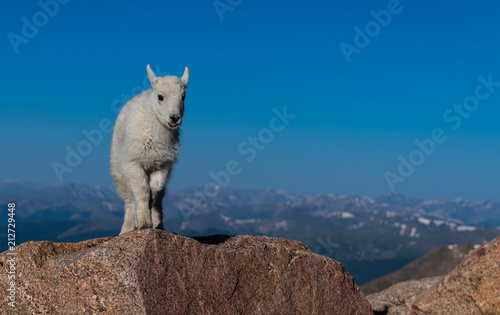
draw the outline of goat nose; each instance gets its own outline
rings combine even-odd
[[[171,115],[170,118],[173,123],[177,123],[180,119],[180,116],[175,115]]]

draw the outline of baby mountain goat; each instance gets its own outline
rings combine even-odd
[[[181,125],[184,112],[184,103],[186,87],[189,80],[189,71],[187,66],[181,79],[175,76],[156,77],[148,64],[147,71],[152,88],[141,93],[127,102],[121,110],[117,118],[114,129],[111,148],[111,172],[118,192],[125,202],[125,214],[124,221],[120,234],[137,229],[154,228],[163,229],[162,218],[162,200],[165,194],[165,188],[180,149],[179,138],[179,126]]]

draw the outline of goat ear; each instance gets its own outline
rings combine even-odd
[[[147,66],[147,71],[148,77],[153,88],[154,88],[158,80],[158,79],[152,70],[149,64]]]
[[[185,70],[183,75],[181,79],[181,80],[184,84],[185,85],[187,86],[189,79],[190,74],[189,71],[188,67],[185,67]]]

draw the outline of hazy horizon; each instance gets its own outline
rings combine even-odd
[[[247,190],[259,190],[272,189],[282,191],[291,194],[299,194],[322,195],[332,194],[338,196],[364,196],[373,199],[391,194],[401,195],[407,198],[412,199],[431,200],[436,199],[444,201],[452,201],[457,199],[461,199],[473,202],[480,202],[487,201],[500,202],[500,200],[494,199],[470,199],[457,196],[454,198],[442,198],[434,196],[415,196],[397,192],[388,192],[378,195],[369,195],[357,193],[348,194],[344,194],[331,191],[318,192],[303,190],[288,190],[278,187],[267,186],[257,187],[245,187],[229,186],[223,187],[219,186],[222,190],[226,189]],[[23,181],[10,179],[0,180],[0,184],[10,182],[14,183],[38,185],[45,186],[71,184],[82,185],[92,187],[98,187],[111,189],[115,191],[115,187],[113,183],[106,185],[98,185],[82,182],[70,182],[54,183],[32,182]],[[167,187],[167,196],[169,192],[175,193],[187,191],[191,191],[194,193],[203,191],[204,186],[188,186],[184,187]],[[4,193],[0,188],[0,194]]]

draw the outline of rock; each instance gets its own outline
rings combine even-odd
[[[432,314],[500,314],[500,236],[481,246],[466,257],[466,259],[447,275],[433,288],[417,297],[408,313],[409,315]]]
[[[441,280],[443,277],[432,277],[428,278],[424,278],[419,280],[412,280],[398,283],[378,293],[371,294],[366,297],[373,309],[375,314],[399,315],[403,315],[407,313],[416,297],[423,292],[429,289]]]
[[[250,236],[190,238],[158,230],[149,229],[136,231],[112,238],[101,238],[78,243],[28,242],[17,247],[16,266],[17,273],[16,290],[16,308],[9,307],[6,296],[0,306],[0,314],[90,314],[103,312],[113,314],[274,314],[282,313],[299,314],[372,314],[371,307],[351,276],[339,262],[313,253],[300,242],[283,239],[260,236]],[[0,254],[0,290],[7,292],[8,252]]]

